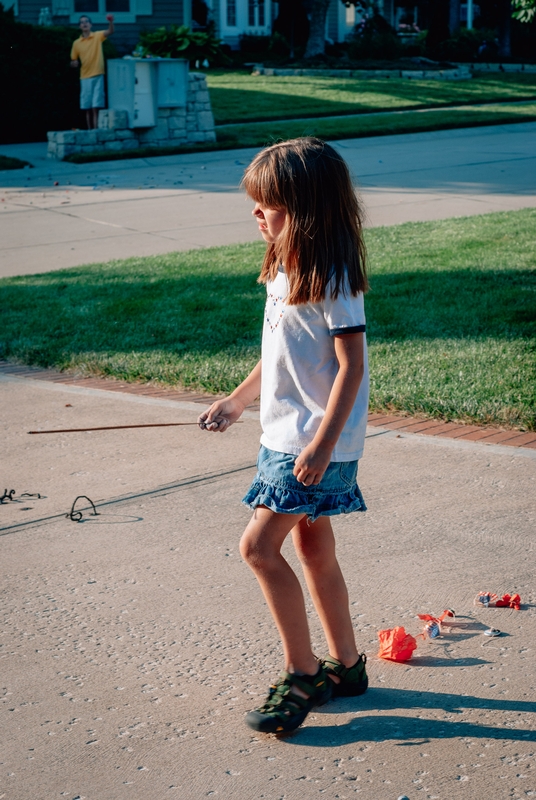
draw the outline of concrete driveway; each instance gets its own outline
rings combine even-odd
[[[239,557],[238,540],[250,514],[239,502],[253,475],[260,428],[254,412],[223,435],[204,434],[195,426],[28,436],[27,430],[119,424],[195,422],[200,405],[0,375],[4,485],[17,490],[13,500],[0,505],[0,577],[2,585],[2,760],[0,792],[8,800],[63,798],[70,800],[321,800],[396,800],[403,793],[412,800],[521,800],[535,795],[534,642],[536,622],[533,566],[536,451],[439,439],[370,428],[359,478],[369,511],[334,518],[340,561],[349,586],[351,612],[360,648],[367,653],[370,688],[364,697],[336,700],[312,712],[296,735],[285,739],[255,733],[244,726],[243,713],[258,705],[283,665],[279,639],[253,575]],[[402,625],[414,636],[424,628],[417,613],[438,614],[452,606],[457,615],[438,640],[421,640],[409,663],[379,660],[377,630]],[[522,610],[476,607],[473,598],[480,590],[521,594]],[[77,494],[91,497],[100,515],[92,517],[86,500],[81,524],[65,518]],[[308,602],[315,651],[322,656],[326,646],[317,618]],[[483,631],[499,627],[503,636],[490,639]],[[286,543],[284,552],[296,568],[296,557]]]
[[[257,228],[250,218],[251,204],[238,189],[243,170],[257,150],[250,149],[77,165],[46,160],[46,144],[0,146],[0,153],[29,160],[36,168],[1,173],[0,199],[0,276],[35,273],[113,259],[258,240]],[[409,221],[420,221],[536,206],[536,122],[341,141],[335,143],[348,161],[366,206],[369,226],[388,225]]]

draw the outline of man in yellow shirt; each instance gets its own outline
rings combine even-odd
[[[102,45],[104,40],[114,33],[114,16],[109,13],[106,17],[110,26],[105,30],[92,32],[92,24],[90,19],[87,15],[80,16],[79,25],[82,34],[73,44],[71,52],[71,67],[76,68],[81,67],[81,82],[80,105],[81,109],[86,110],[87,129],[98,128],[98,110],[104,107],[104,81],[105,65]]]

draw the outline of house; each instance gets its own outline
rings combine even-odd
[[[48,3],[52,24],[77,26],[81,14],[88,14],[97,29],[107,26],[106,14],[114,13],[116,29],[113,39],[114,45],[121,54],[131,52],[137,43],[140,30],[151,29],[171,23],[192,25],[192,0],[2,0],[5,8],[13,7],[17,19],[22,22],[37,24],[44,6]],[[214,21],[219,37],[233,48],[238,48],[240,37],[245,34],[266,36],[271,34],[273,22],[278,14],[278,3],[274,0],[207,0],[210,15]],[[341,0],[331,0],[326,23],[326,39],[335,42],[343,41],[351,32],[356,23],[356,11],[354,6],[346,7]],[[392,23],[396,22],[395,0],[383,0],[380,4],[383,8],[383,14]],[[194,7],[199,5],[199,0],[194,0]]]
[[[77,26],[81,15],[86,14],[91,18],[95,29],[107,27],[106,14],[113,13],[115,18],[116,32],[113,37],[113,42],[119,53],[124,54],[132,51],[138,40],[140,30],[153,28],[172,23],[191,25],[191,0],[2,0],[4,8],[14,7],[15,16],[18,21],[37,24],[43,7],[49,5],[53,25],[70,25]]]

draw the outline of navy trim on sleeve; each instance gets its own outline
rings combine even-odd
[[[333,329],[329,331],[329,335],[333,337],[339,335],[352,334],[366,331],[366,325],[359,325],[357,326],[352,326],[340,328]]]

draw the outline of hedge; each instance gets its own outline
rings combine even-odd
[[[42,27],[19,22],[15,20],[12,9],[6,11],[0,3],[0,106],[4,111],[0,134],[0,143],[11,143],[45,141],[48,130],[68,130],[74,127],[85,127],[84,120],[79,108],[79,72],[70,67],[70,52],[73,41],[80,35],[78,29],[71,27]],[[107,41],[108,56],[114,48]]]

